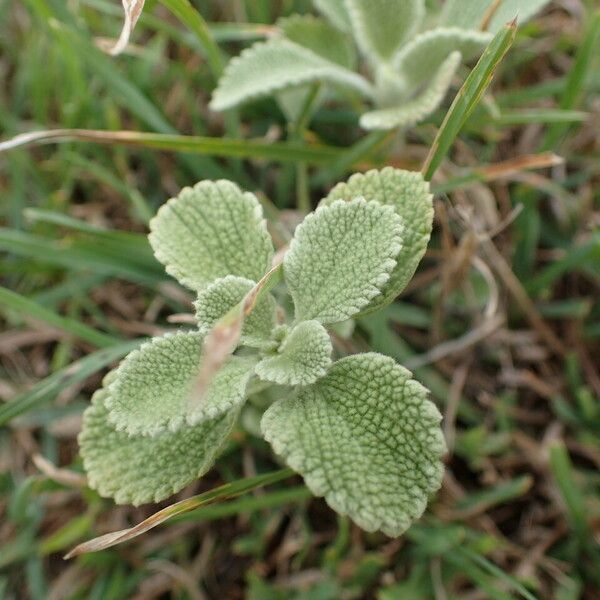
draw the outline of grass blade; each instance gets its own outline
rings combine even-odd
[[[452,145],[460,130],[490,84],[497,67],[512,44],[516,33],[516,21],[513,21],[500,30],[492,40],[460,89],[442,123],[423,166],[422,171],[426,180],[430,181]]]
[[[44,322],[69,333],[100,348],[106,348],[114,346],[119,340],[107,334],[97,331],[83,323],[74,319],[64,317],[28,298],[22,295],[0,286],[0,306],[4,306],[28,316]]]
[[[563,111],[568,112],[575,108],[579,101],[591,69],[595,63],[593,57],[597,52],[598,40],[600,36],[600,12],[596,12],[591,19],[589,25],[582,42],[578,47],[573,64],[568,73],[565,86],[559,102],[559,108]],[[554,149],[568,128],[568,124],[557,122],[548,132],[542,144],[542,150]]]
[[[292,142],[271,143],[260,139],[243,140],[169,134],[145,133],[133,131],[114,131],[75,129],[57,129],[25,133],[0,143],[0,152],[11,150],[24,146],[48,142],[86,141],[104,144],[114,144],[143,147],[178,152],[224,157],[269,159],[280,162],[306,162],[312,164],[326,164],[340,157],[340,150],[331,146],[319,145],[308,145]]]
[[[175,503],[155,513],[151,516],[133,527],[101,536],[79,545],[69,552],[65,557],[67,559],[84,553],[100,551],[132,539],[146,532],[173,517],[215,502],[235,497],[266,485],[270,485],[293,475],[293,470],[286,468],[277,471],[243,479],[228,483],[209,491]]]
[[[200,42],[206,54],[207,62],[215,79],[218,79],[222,73],[224,66],[224,61],[220,50],[215,42],[211,32],[201,14],[190,4],[189,0],[161,0],[161,3],[165,6],[184,24],[192,30]]]
[[[141,344],[144,339],[135,339],[93,353],[52,374],[39,382],[32,388],[15,399],[0,406],[0,426],[5,425],[18,416],[37,408],[64,389],[87,378],[123,356]]]

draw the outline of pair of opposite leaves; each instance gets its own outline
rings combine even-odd
[[[297,15],[278,21],[279,33],[268,41],[255,44],[230,61],[214,92],[210,107],[216,110],[225,110],[261,96],[275,95],[288,118],[293,122],[303,110],[309,93],[305,86],[324,82],[352,89],[376,105],[376,109],[362,114],[360,121],[362,128],[384,130],[414,125],[430,115],[442,102],[462,59],[469,60],[481,52],[496,31],[517,15],[521,23],[539,10],[550,0],[503,0],[494,12],[486,32],[478,30],[493,1],[489,0],[447,0],[438,14],[426,14],[425,0],[314,0],[315,6],[330,22],[307,15]],[[373,82],[356,72],[357,58],[352,38],[370,64]],[[435,22],[435,27],[423,30],[424,23],[428,26]]]
[[[276,324],[276,302],[269,293],[243,323],[240,352],[230,357],[216,374],[199,403],[193,401],[193,387],[201,364],[203,339],[220,317],[236,306],[270,267],[274,249],[257,198],[228,181],[202,182],[168,202],[151,222],[150,240],[156,255],[169,273],[198,294],[196,304],[198,331],[171,334],[155,339],[130,354],[115,371],[109,374],[86,411],[80,445],[90,486],[121,503],[137,504],[164,499],[207,471],[222,448],[246,398],[251,378],[288,386],[264,414],[261,424],[262,433],[288,465],[301,474],[310,490],[365,529],[398,536],[423,512],[429,495],[440,486],[444,443],[439,424],[441,417],[422,386],[390,358],[372,352],[331,361],[332,344],[325,327],[388,304],[409,282],[426,248],[431,229],[433,209],[427,184],[419,174],[387,168],[353,176],[333,189],[318,209],[299,224],[283,262],[283,277],[296,309],[292,325]]]

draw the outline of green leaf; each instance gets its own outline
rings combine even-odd
[[[349,201],[358,196],[363,197],[368,201],[372,201],[391,206],[402,219],[404,226],[401,249],[396,258],[397,264],[392,272],[389,280],[382,289],[382,293],[369,305],[368,310],[375,310],[392,301],[405,287],[412,277],[426,249],[431,234],[433,217],[433,205],[428,183],[419,172],[412,172],[387,167],[381,170],[371,170],[363,174],[359,173],[352,175],[347,182],[342,182],[336,185],[321,203],[327,206],[339,199]]]
[[[472,0],[468,2],[464,0],[446,0],[440,19],[440,24],[447,26],[454,26],[469,29],[480,29],[483,20],[492,4],[493,0]],[[549,0],[512,0],[502,0],[494,12],[487,30],[493,33],[497,33],[508,22],[517,17],[519,24],[526,22],[548,4]]]
[[[299,322],[287,335],[273,356],[268,356],[262,359],[256,366],[255,372],[262,380],[284,385],[307,385],[314,382],[325,374],[331,362],[332,344],[328,333],[317,320]]]
[[[352,88],[368,97],[373,97],[372,85],[361,76],[332,62],[321,57],[310,50],[283,38],[277,38],[264,43],[255,44],[230,61],[213,95],[210,105],[212,110],[222,111],[256,98],[273,94],[278,91],[304,84],[324,81]]]
[[[444,470],[440,458],[445,451],[445,444],[439,424],[441,416],[433,403],[428,400],[426,389],[410,377],[411,373],[384,355],[368,353],[343,358],[332,366],[326,376],[313,385],[303,389],[296,396],[277,401],[264,414],[261,425],[265,437],[289,466],[301,474],[310,490],[317,496],[322,496],[334,510],[349,517],[367,531],[380,530],[391,536],[399,536],[424,512],[430,494],[439,488]]]
[[[351,20],[355,37],[362,51],[376,63],[391,60],[399,47],[417,31],[423,19],[425,12],[425,6],[423,0],[373,0],[345,0]]]
[[[394,58],[394,64],[404,84],[409,91],[425,84],[447,59],[450,54],[456,51],[460,52],[464,60],[469,60],[481,52],[493,37],[490,33],[453,28],[438,28],[423,33],[412,39]]]
[[[350,31],[351,25],[344,0],[313,0],[314,7],[330,20],[330,22],[338,28],[344,31]]]
[[[241,302],[245,296],[257,283],[250,280],[233,276],[228,276],[217,280],[200,293],[195,303],[196,315],[200,332],[204,335],[208,334],[220,318]],[[244,321],[241,336],[242,344],[255,347],[261,347],[268,340],[275,324],[276,303],[270,294],[262,297],[255,308]]]
[[[437,109],[446,95],[451,84],[454,75],[461,61],[461,56],[459,52],[454,52],[448,56],[422,91],[413,99],[402,102],[397,106],[368,112],[363,114],[360,119],[360,125],[366,130],[387,130],[399,127],[407,127],[416,124],[424,119]]]
[[[273,254],[273,248],[259,202],[253,194],[241,191],[233,182],[221,181],[203,181],[191,188],[184,188],[177,197],[168,201],[151,221],[149,239],[158,260],[164,264],[168,273],[190,289],[199,290],[216,279],[228,275],[234,275],[253,280],[259,280],[270,266]]]
[[[357,313],[379,294],[396,265],[396,258],[402,246],[403,223],[401,219],[391,207],[356,198],[348,202],[338,201],[326,206],[321,206],[298,226],[283,263],[285,280],[294,301],[297,320],[318,320],[323,323],[333,323],[345,320]]]
[[[175,432],[167,431],[152,437],[139,435],[131,436],[124,432],[117,431],[109,420],[106,402],[110,394],[108,388],[102,388],[94,394],[91,405],[84,413],[82,431],[78,438],[89,485],[103,496],[113,498],[119,504],[130,504],[137,505],[148,502],[158,502],[177,492],[191,482],[205,473],[211,467],[234,423],[237,415],[236,409],[215,418],[194,426],[185,426]]]
[[[512,23],[496,34],[467,78],[453,101],[438,132],[423,166],[422,171],[426,180],[430,181],[438,167],[449,150],[458,133],[491,82],[497,66],[502,60],[514,40],[516,29]]]
[[[324,21],[311,15],[296,15],[279,20],[277,24],[287,39],[310,50],[316,54],[330,61],[348,69],[353,69],[356,64],[356,51],[348,35]]]
[[[175,431],[183,425],[195,425],[203,421],[217,418],[239,407],[245,400],[246,387],[254,367],[254,360],[232,356],[214,376],[202,398],[195,402],[194,385],[200,370],[203,336],[196,332],[182,332],[155,338],[128,355],[118,368],[114,379],[109,388],[110,394],[106,401],[110,422],[120,431],[125,431],[132,435],[155,435],[166,430]]]

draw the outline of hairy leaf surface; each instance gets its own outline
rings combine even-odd
[[[345,0],[351,20],[355,36],[362,51],[376,62],[390,60],[401,45],[419,28],[424,16],[425,9],[424,0],[351,0]]]
[[[101,496],[114,498],[117,503],[138,505],[149,502],[159,502],[180,490],[185,486],[209,470],[232,428],[237,414],[236,410],[194,426],[185,426],[175,432],[164,432],[155,436],[130,436],[124,432],[117,431],[108,418],[106,403],[109,393],[105,387],[94,393],[91,406],[84,411],[83,428],[78,439],[90,487],[97,490]]]
[[[356,62],[356,51],[348,35],[324,21],[311,15],[294,15],[279,20],[278,24],[283,34],[287,39],[312,51],[316,54],[330,61],[348,69],[354,69]]]
[[[332,345],[329,335],[323,326],[316,320],[301,322],[291,330],[281,344],[275,355],[263,358],[256,366],[256,373],[261,379],[284,385],[307,385],[314,382],[325,374],[331,362]]]
[[[461,61],[461,56],[459,52],[454,52],[445,60],[423,90],[412,99],[404,101],[394,107],[365,112],[360,119],[360,125],[366,130],[387,130],[399,127],[406,127],[416,124],[424,119],[436,110],[444,99],[452,82],[453,77]]]
[[[196,332],[185,332],[166,335],[152,340],[128,355],[118,368],[109,389],[110,394],[106,401],[110,421],[120,431],[125,431],[131,434],[153,435],[166,430],[175,431],[185,424],[194,425],[206,420],[217,418],[239,407],[245,400],[246,387],[254,368],[255,360],[232,356],[215,375],[200,401],[194,403],[194,388],[201,365],[203,336]]]
[[[246,295],[257,283],[250,280],[233,276],[228,276],[217,280],[200,293],[195,303],[196,316],[200,333],[204,335],[210,331],[219,319],[225,315],[228,311],[241,302]],[[275,325],[276,303],[271,295],[265,295],[259,301],[254,309],[244,321],[241,336],[242,344],[260,348],[270,337],[271,332]]]
[[[283,38],[279,38],[263,43],[255,44],[230,61],[213,94],[210,106],[213,110],[221,111],[262,96],[270,95],[277,91],[308,83],[324,81],[352,88],[368,97],[373,95],[372,85],[361,76],[326,59],[306,48]]]
[[[284,277],[294,301],[297,320],[318,320],[323,323],[332,323],[345,320],[358,312],[379,294],[396,265],[396,258],[402,246],[403,223],[392,207],[356,198],[349,202],[339,201],[320,207],[299,225],[284,260]]]
[[[193,290],[199,290],[216,279],[230,274],[257,281],[270,267],[273,254],[273,248],[259,202],[253,194],[241,191],[233,182],[221,181],[203,181],[191,188],[184,188],[177,197],[170,200],[162,206],[150,223],[149,240],[159,261],[164,264],[168,273]]]
[[[381,170],[371,170],[363,174],[359,173],[352,175],[347,182],[342,182],[336,185],[322,202],[326,206],[340,200],[352,201],[353,198],[362,197],[368,200],[393,207],[404,223],[404,229],[402,239],[402,247],[396,259],[397,263],[388,281],[382,289],[382,293],[369,305],[369,309],[379,308],[393,300],[404,288],[412,277],[426,249],[431,233],[433,217],[432,196],[429,191],[429,185],[419,172],[412,172],[387,167]]]
[[[343,31],[349,31],[351,28],[351,24],[344,0],[313,0],[313,3],[317,9],[319,11],[328,18],[331,23]]]
[[[479,29],[486,14],[492,4],[493,0],[446,0],[440,19],[440,25],[452,26],[475,30]],[[491,33],[496,33],[508,22],[517,16],[519,24],[526,22],[548,4],[550,0],[502,0],[492,16],[488,29]]]
[[[323,496],[333,509],[348,516],[366,531],[380,530],[391,536],[399,536],[423,513],[430,494],[439,488],[443,472],[440,456],[445,452],[445,444],[439,424],[441,416],[434,404],[427,399],[427,391],[402,367],[389,358],[374,353],[345,357],[333,365],[326,376],[313,385],[303,389],[296,396],[277,401],[264,414],[261,425],[265,437],[289,466],[301,474],[310,490],[317,496]]]
[[[408,89],[414,89],[428,81],[453,52],[460,52],[464,60],[469,60],[482,51],[489,42],[493,36],[489,33],[453,28],[438,28],[423,33],[417,36],[404,46],[394,59],[394,63],[403,81]]]

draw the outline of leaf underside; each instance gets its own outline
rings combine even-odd
[[[255,372],[263,380],[283,385],[307,385],[314,382],[325,374],[331,362],[332,344],[328,333],[318,321],[302,321],[292,329],[282,343],[276,354],[263,358],[256,366]]]
[[[249,279],[232,276],[228,276],[216,280],[200,293],[195,303],[196,316],[200,333],[204,335],[208,334],[220,318],[242,301],[245,296],[257,284]],[[249,315],[245,318],[241,334],[241,344],[260,348],[270,337],[271,332],[275,326],[276,304],[272,296],[268,294],[262,297]]]
[[[414,125],[423,120],[437,109],[442,102],[450,87],[454,75],[461,61],[461,56],[459,52],[454,52],[444,61],[423,91],[414,98],[403,102],[396,107],[375,110],[363,114],[360,119],[360,126],[367,130],[386,130]]]
[[[106,405],[109,392],[105,387],[94,393],[91,406],[84,411],[83,428],[78,439],[90,487],[97,490],[101,496],[111,497],[119,504],[130,504],[137,505],[149,502],[159,502],[177,492],[209,470],[234,424],[238,411],[233,411],[195,426],[185,426],[175,432],[164,432],[153,437],[145,436],[130,436],[126,433],[117,431],[109,420]]]
[[[404,532],[424,511],[430,494],[440,487],[443,470],[440,458],[445,451],[445,445],[439,424],[441,416],[434,404],[427,399],[427,390],[410,377],[410,373],[391,359],[375,353],[369,353],[344,358],[333,364],[326,376],[313,385],[302,389],[297,396],[279,400],[265,412],[261,425],[264,436],[289,466],[301,474],[310,490],[317,496],[324,496],[328,504],[339,513],[345,514],[367,531],[380,531],[395,537]]]
[[[177,197],[168,201],[151,221],[149,239],[158,260],[165,265],[167,272],[189,288],[198,291],[216,279],[228,275],[234,275],[257,281],[270,266],[273,254],[273,248],[259,202],[253,194],[241,191],[233,182],[221,181],[202,181],[192,188],[184,188]]]
[[[346,0],[346,4],[351,20],[355,37],[362,51],[376,62],[390,60],[399,48],[418,28],[424,16],[425,9],[423,0],[370,0]]]
[[[457,28],[438,28],[421,33],[404,46],[394,59],[394,64],[400,77],[407,89],[413,90],[428,82],[452,52],[460,52],[463,60],[468,61],[481,52],[493,37],[490,33],[473,31]]]
[[[339,200],[351,201],[355,197],[362,197],[369,201],[373,201],[393,207],[404,223],[404,229],[402,237],[402,247],[396,258],[397,262],[387,283],[383,286],[381,295],[376,297],[362,312],[378,309],[392,301],[405,287],[412,277],[426,249],[431,233],[433,217],[432,196],[429,191],[429,185],[419,172],[412,172],[387,167],[381,170],[371,170],[365,173],[358,173],[351,176],[348,181],[337,184],[322,202],[325,206]]]
[[[371,84],[361,76],[330,61],[323,58],[311,50],[283,38],[277,38],[266,42],[255,44],[230,61],[214,92],[210,105],[211,109],[221,111],[260,97],[271,95],[275,92],[309,83],[325,81],[354,89],[370,98],[373,93]]]
[[[402,220],[391,207],[356,198],[348,202],[340,201],[320,207],[298,226],[283,263],[285,280],[294,301],[297,321],[316,319],[323,323],[333,323],[345,320],[357,313],[379,294],[396,265],[396,257],[401,249],[403,228]]]
[[[184,425],[194,425],[206,420],[215,419],[237,409],[245,400],[246,386],[253,372],[255,360],[232,356],[218,371],[201,399],[194,398],[194,388],[201,365],[203,336],[196,332],[182,332],[156,338],[129,354],[117,369],[114,380],[109,387],[109,396],[106,400],[106,406],[109,411],[109,419],[116,429],[134,435],[155,435],[164,431],[175,431]]]
[[[296,15],[279,20],[277,24],[287,39],[310,50],[320,56],[347,69],[353,69],[356,64],[356,51],[348,35],[324,21],[311,15]]]
[[[313,0],[313,3],[316,9],[329,19],[329,21],[339,29],[343,31],[349,31],[351,27],[349,16],[345,4],[344,0]]]
[[[486,14],[492,4],[493,0],[446,0],[440,19],[440,25],[453,26],[476,30],[479,29]],[[503,0],[496,9],[491,19],[487,30],[495,34],[507,23],[517,16],[519,24],[524,23],[532,17],[548,4],[550,0],[513,0]]]

